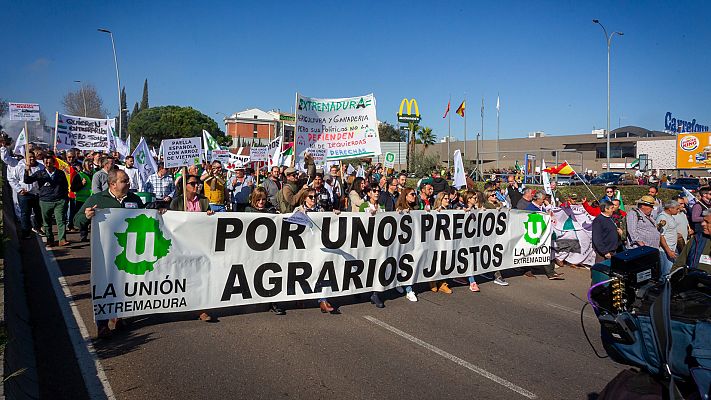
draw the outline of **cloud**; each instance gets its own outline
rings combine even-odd
[[[39,72],[44,70],[49,66],[50,62],[50,60],[46,58],[42,57],[40,57],[33,62],[28,65],[28,69],[34,72]]]

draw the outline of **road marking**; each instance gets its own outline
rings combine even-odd
[[[89,397],[93,399],[99,399],[116,400],[115,396],[102,365],[99,360],[83,319],[73,298],[68,285],[51,251],[46,250],[44,240],[38,237],[39,244],[52,285],[67,328]]]
[[[447,359],[476,373],[501,385],[530,399],[535,399],[538,397],[535,394],[516,385],[498,376],[468,362],[445,351],[419,339],[390,325],[371,316],[366,315],[364,318],[375,324],[380,326],[410,341]]]
[[[556,304],[551,303],[547,303],[548,306],[561,310],[578,315],[579,317],[580,313],[580,310],[576,310],[571,308]],[[583,316],[590,319],[597,320],[596,318],[592,316],[587,314],[583,314]]]

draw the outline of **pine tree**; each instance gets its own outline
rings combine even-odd
[[[121,138],[125,138],[127,136],[128,114],[127,103],[126,96],[125,87],[121,90],[120,104],[121,112],[120,110],[121,126],[121,131],[119,134]]]
[[[148,86],[147,79],[144,79],[144,84],[142,98],[140,106],[140,110],[144,110],[148,108],[149,108],[148,93]]]
[[[133,118],[133,117],[138,114],[139,110],[139,106],[138,102],[135,102],[133,110],[129,117]]]

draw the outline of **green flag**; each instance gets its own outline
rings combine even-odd
[[[619,200],[620,204],[620,210],[625,211],[625,207],[621,194],[620,190],[616,190],[616,192],[615,199]]]

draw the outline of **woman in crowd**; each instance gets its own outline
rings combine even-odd
[[[366,212],[374,215],[379,212],[385,212],[385,207],[379,204],[380,188],[378,184],[372,184],[369,189],[367,195],[367,200],[360,207],[360,212]],[[384,308],[384,304],[377,292],[371,292],[370,301],[378,308]]]
[[[208,216],[215,213],[211,210],[209,200],[198,192],[198,186],[200,183],[200,179],[195,175],[187,175],[185,194],[181,194],[172,199],[169,209],[173,211],[202,212],[206,212]],[[207,312],[203,311],[199,316],[199,319],[206,322],[212,321],[212,317]]]
[[[401,192],[396,203],[396,211],[401,213],[405,212],[409,213],[411,210],[415,210],[418,205],[418,200],[415,194],[414,189],[410,188],[404,188]],[[413,290],[411,285],[407,285],[404,290],[400,285],[395,289],[400,293],[406,292],[406,298],[413,302],[417,302],[418,300],[416,295]]]
[[[261,187],[256,187],[250,196],[250,201],[249,205],[245,208],[245,212],[258,212],[265,213],[276,214],[277,212],[274,206],[268,202],[268,194],[265,188],[260,186]]]
[[[245,207],[245,212],[250,212],[275,214],[277,213],[276,209],[268,202],[268,193],[264,187],[256,187],[249,197],[249,205]],[[286,313],[279,303],[269,303],[269,310],[277,315],[285,315]]]
[[[305,214],[324,211],[322,207],[318,203],[316,190],[312,188],[308,188],[303,194],[300,200],[300,206],[295,209],[294,212],[301,212]],[[337,308],[333,307],[325,297],[318,300],[320,310],[323,313],[340,314]],[[317,290],[319,288],[317,283]]]
[[[484,192],[485,201],[483,205],[483,209],[492,209],[499,210],[507,205],[502,203],[497,195],[497,191],[495,189],[491,189]],[[503,286],[507,286],[510,284],[505,281],[500,271],[496,271],[494,274],[494,283]]]
[[[436,211],[443,211],[449,209],[449,194],[446,192],[440,192],[436,197],[432,208]],[[447,294],[451,294],[452,290],[450,289],[446,280],[442,281],[430,281],[429,283],[431,291],[435,292],[439,292]]]
[[[464,210],[468,212],[472,211],[476,211],[484,208],[484,202],[485,204],[484,195],[482,192],[473,190],[467,190],[465,197],[465,206]],[[454,281],[461,284],[465,285],[469,285],[470,291],[475,292],[479,292],[480,290],[474,276],[469,276],[466,281],[462,278],[455,278]],[[489,191],[493,191],[491,188]],[[435,291],[434,287],[432,290]]]
[[[364,202],[364,191],[366,187],[366,183],[364,179],[358,176],[353,182],[351,186],[352,189],[349,194],[349,199],[351,207],[351,212],[359,212],[361,204],[365,203]]]

